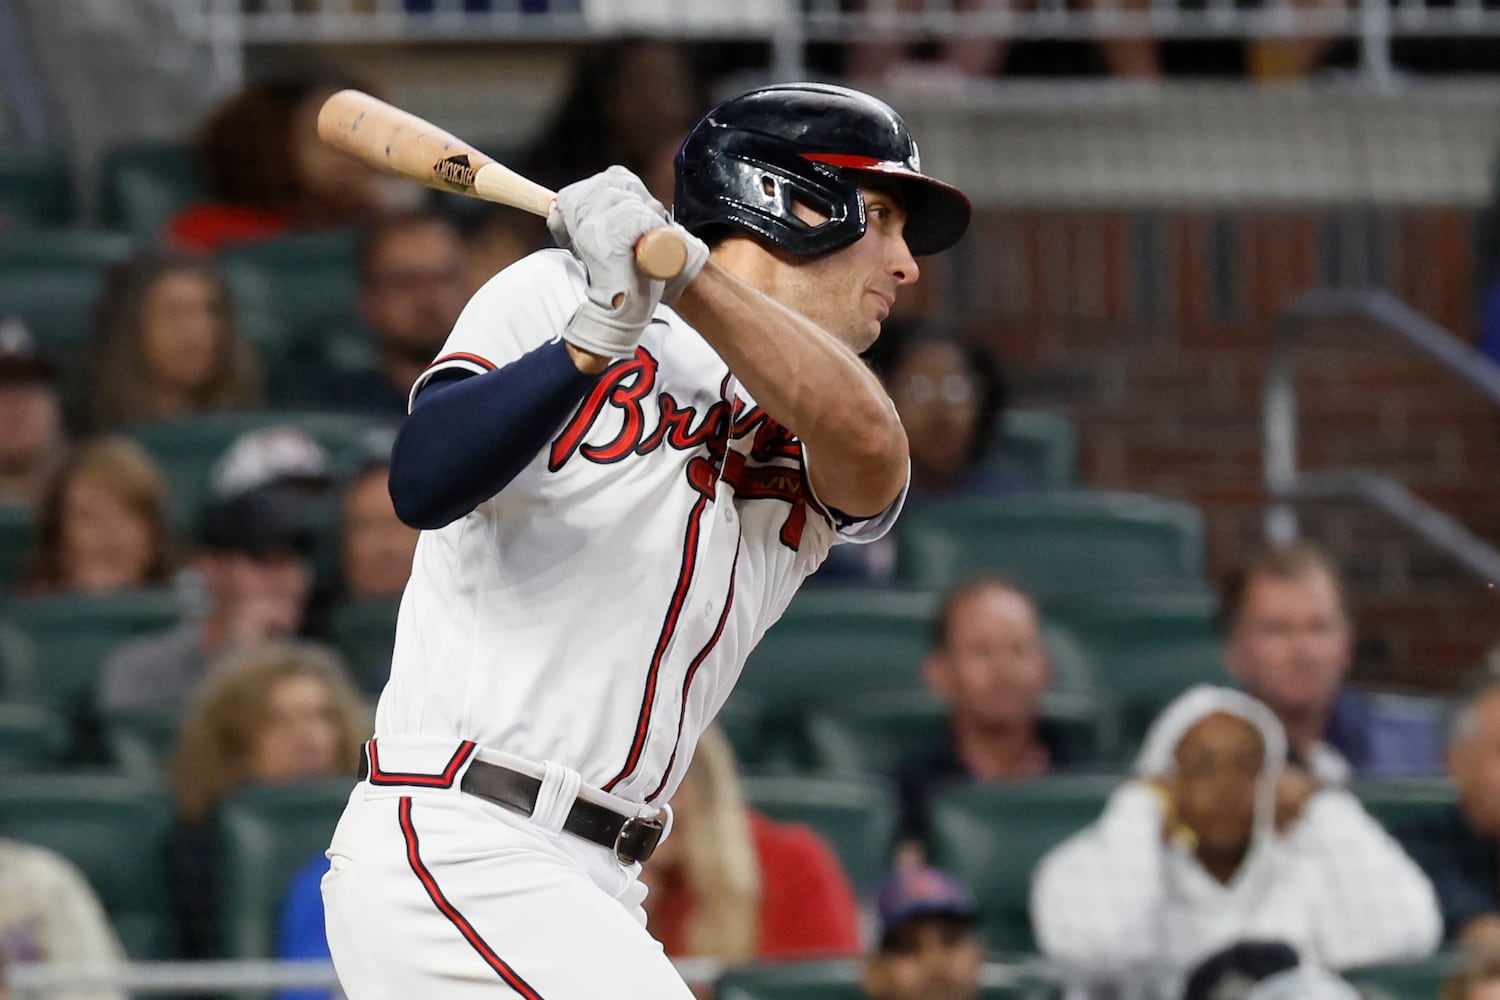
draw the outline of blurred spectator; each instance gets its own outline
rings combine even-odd
[[[342,505],[341,575],[344,595],[358,599],[398,596],[404,589],[411,570],[418,532],[401,522],[395,512],[388,488],[389,464],[385,461],[368,463],[344,488]]]
[[[956,339],[939,330],[914,328],[898,322],[887,322],[879,340],[865,353],[866,360],[883,377],[908,437],[912,477],[904,508],[909,511],[929,502],[972,497],[1000,497],[1033,487],[986,461],[1003,415],[1007,393],[1004,377],[994,356],[983,348]],[[812,580],[819,585],[856,582],[887,583],[894,577],[898,526],[876,544],[836,546]]]
[[[1353,658],[1353,630],[1338,572],[1330,556],[1312,544],[1301,542],[1265,550],[1226,583],[1221,602],[1225,665],[1249,693],[1273,709],[1287,734],[1290,763],[1313,773],[1324,784],[1346,783],[1352,772],[1374,776],[1435,774],[1441,769],[1441,737],[1430,720],[1385,712],[1376,698],[1342,689]]]
[[[52,593],[103,594],[169,582],[174,566],[174,552],[167,521],[168,492],[159,468],[142,446],[127,437],[100,437],[79,445],[54,473],[46,487],[38,513],[28,573],[20,588],[26,597]]]
[[[1282,942],[1244,941],[1208,957],[1194,969],[1182,994],[1181,1000],[1360,1000],[1360,994],[1353,986],[1331,972],[1303,963],[1294,949]]]
[[[1500,951],[1488,949],[1475,952],[1462,969],[1445,981],[1440,1000],[1500,1000]]]
[[[173,710],[181,706],[212,660],[233,647],[295,637],[306,632],[313,575],[311,556],[317,543],[311,494],[327,485],[327,456],[318,445],[295,427],[273,427],[244,435],[232,445],[211,473],[214,498],[205,510],[191,567],[201,579],[207,603],[202,617],[161,632],[127,641],[112,651],[104,661],[97,696],[101,712]]]
[[[109,431],[138,420],[161,419],[252,405],[261,399],[261,373],[255,351],[236,326],[228,286],[216,266],[207,259],[147,250],[111,268],[96,308],[90,352],[85,420],[93,430]]]
[[[36,963],[73,970],[108,969],[125,961],[124,951],[100,902],[82,873],[70,862],[47,848],[0,838],[0,999],[6,995],[5,966]],[[123,1000],[123,991],[103,989],[48,991],[47,1000]]]
[[[43,486],[65,451],[66,441],[62,423],[62,409],[57,390],[58,371],[53,362],[40,353],[28,328],[18,317],[0,318],[0,505],[34,507],[40,502]]]
[[[467,213],[460,221],[463,241],[462,272],[463,300],[467,301],[481,287],[504,268],[535,251],[553,245],[544,220],[510,208],[479,202],[479,208]]]
[[[907,852],[915,854],[926,837],[929,802],[944,789],[966,781],[999,782],[1038,777],[1062,765],[1078,763],[1083,753],[1069,742],[1067,733],[1040,716],[1040,702],[1052,676],[1035,605],[1024,591],[1000,577],[988,576],[959,583],[944,596],[934,624],[932,647],[922,665],[923,680],[949,707],[949,726],[944,743],[898,765],[895,776],[900,798],[900,832]]]
[[[729,741],[716,726],[704,732],[693,761],[671,801],[674,816],[671,832],[644,867],[641,877],[649,889],[644,905],[651,931],[672,958],[711,957],[730,965],[760,960],[853,955],[859,951],[858,903],[847,878],[829,847],[814,831],[799,825],[774,822],[746,806]]]
[[[1448,767],[1457,789],[1458,802],[1441,818],[1402,832],[1402,840],[1433,881],[1443,913],[1447,940],[1500,951],[1500,682],[1493,682],[1470,699],[1455,721],[1449,752]]]
[[[965,887],[937,869],[910,865],[897,868],[881,885],[877,897],[878,938],[875,951],[866,961],[862,985],[869,1000],[977,1000],[980,994],[980,974],[984,957],[983,948],[973,932],[978,910]]]
[[[200,150],[201,163],[211,200],[191,205],[168,221],[164,234],[170,245],[213,250],[230,241],[274,237],[299,228],[350,225],[366,222],[393,208],[398,191],[365,162],[323,143],[316,134],[317,113],[326,97],[345,87],[369,90],[357,81],[328,78],[299,78],[251,84],[216,110],[206,122]]]
[[[570,89],[552,118],[534,142],[521,172],[554,190],[618,163],[648,182],[654,196],[668,206],[672,198],[671,175],[660,170],[664,150],[675,151],[707,106],[704,90],[682,46],[659,39],[617,38],[580,52]]]
[[[336,655],[322,646],[300,643],[270,642],[243,647],[215,665],[194,691],[173,761],[173,785],[179,815],[172,848],[173,882],[186,957],[209,957],[217,941],[214,917],[216,910],[214,811],[241,788],[357,773],[361,745],[371,730],[369,715]]]
[[[305,373],[298,403],[312,407],[387,416],[397,419],[405,416],[410,388],[441,348],[465,304],[463,268],[464,250],[458,231],[451,222],[433,213],[411,212],[393,216],[362,231],[357,259],[360,281],[358,297],[360,316],[373,339],[378,358],[370,367],[351,369],[323,367]]]
[[[1303,773],[1284,771],[1286,737],[1270,709],[1239,691],[1199,686],[1179,697],[1154,721],[1135,766],[1136,777],[1112,794],[1102,818],[1048,853],[1035,872],[1030,909],[1038,943],[1047,956],[1085,968],[1146,974],[1175,996],[1185,974],[1206,956],[1241,940],[1285,941],[1308,959],[1331,969],[1420,958],[1431,953],[1441,937],[1441,921],[1431,883],[1351,794],[1341,789],[1319,787]]]
[[[294,875],[283,898],[278,925],[276,959],[297,961],[331,961],[326,935],[326,926],[320,883],[330,867],[328,860],[321,852]],[[331,990],[309,988],[283,991],[274,1000],[335,1000]]]

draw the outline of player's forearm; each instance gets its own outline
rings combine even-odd
[[[398,436],[392,455],[389,486],[395,510],[403,522],[419,529],[435,529],[459,519],[499,492],[534,458],[595,382],[597,377],[579,370],[566,344],[555,340],[492,372],[424,386]]]
[[[829,332],[744,283],[710,260],[677,304],[677,311],[704,336],[765,411],[796,434],[815,457],[811,466],[820,499],[850,516],[869,516],[884,510],[897,496],[905,482],[908,458],[906,434],[881,383],[853,351]]]

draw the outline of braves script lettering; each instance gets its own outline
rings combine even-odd
[[[793,435],[758,406],[747,407],[742,400],[719,400],[700,414],[696,407],[681,405],[669,391],[657,391],[658,361],[645,349],[638,346],[633,357],[610,366],[550,447],[548,470],[556,473],[575,455],[596,464],[612,464],[633,455],[647,455],[664,446],[681,451],[705,450],[689,461],[685,475],[691,486],[712,501],[718,479],[724,478],[742,499],[778,499],[792,506],[781,540],[795,549],[799,544],[806,517],[806,492],[800,463],[802,447]],[[587,441],[603,414],[610,409],[621,415],[619,430],[606,442]],[[787,458],[798,465],[747,465],[743,456],[729,451],[727,442],[753,435],[748,456],[759,464]]]

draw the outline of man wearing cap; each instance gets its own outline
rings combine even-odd
[[[327,485],[327,457],[316,444],[295,428],[279,427],[248,433],[233,444],[210,476],[212,499],[202,515],[193,567],[202,580],[207,606],[201,618],[121,644],[105,661],[96,697],[102,713],[177,709],[183,705],[193,687],[219,655],[239,645],[294,637],[304,633],[313,579],[311,555],[315,542],[310,493]]]
[[[978,910],[964,886],[939,870],[927,866],[912,865],[900,867],[884,880],[877,897],[879,936],[876,950],[867,961],[862,986],[871,1000],[973,1000],[979,995],[983,950],[973,931]]]
[[[48,476],[60,460],[66,445],[62,423],[61,406],[56,386],[57,371],[53,363],[38,351],[30,332],[18,318],[0,319],[0,505],[34,507]]]

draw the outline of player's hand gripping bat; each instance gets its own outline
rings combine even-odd
[[[546,217],[556,193],[514,172],[453,135],[418,117],[358,90],[340,90],[322,104],[316,125],[321,140],[385,171],[436,189],[454,192],[513,207]],[[636,265],[649,277],[665,280],[679,275],[686,261],[686,248],[674,232],[659,229],[642,236],[635,246]]]

